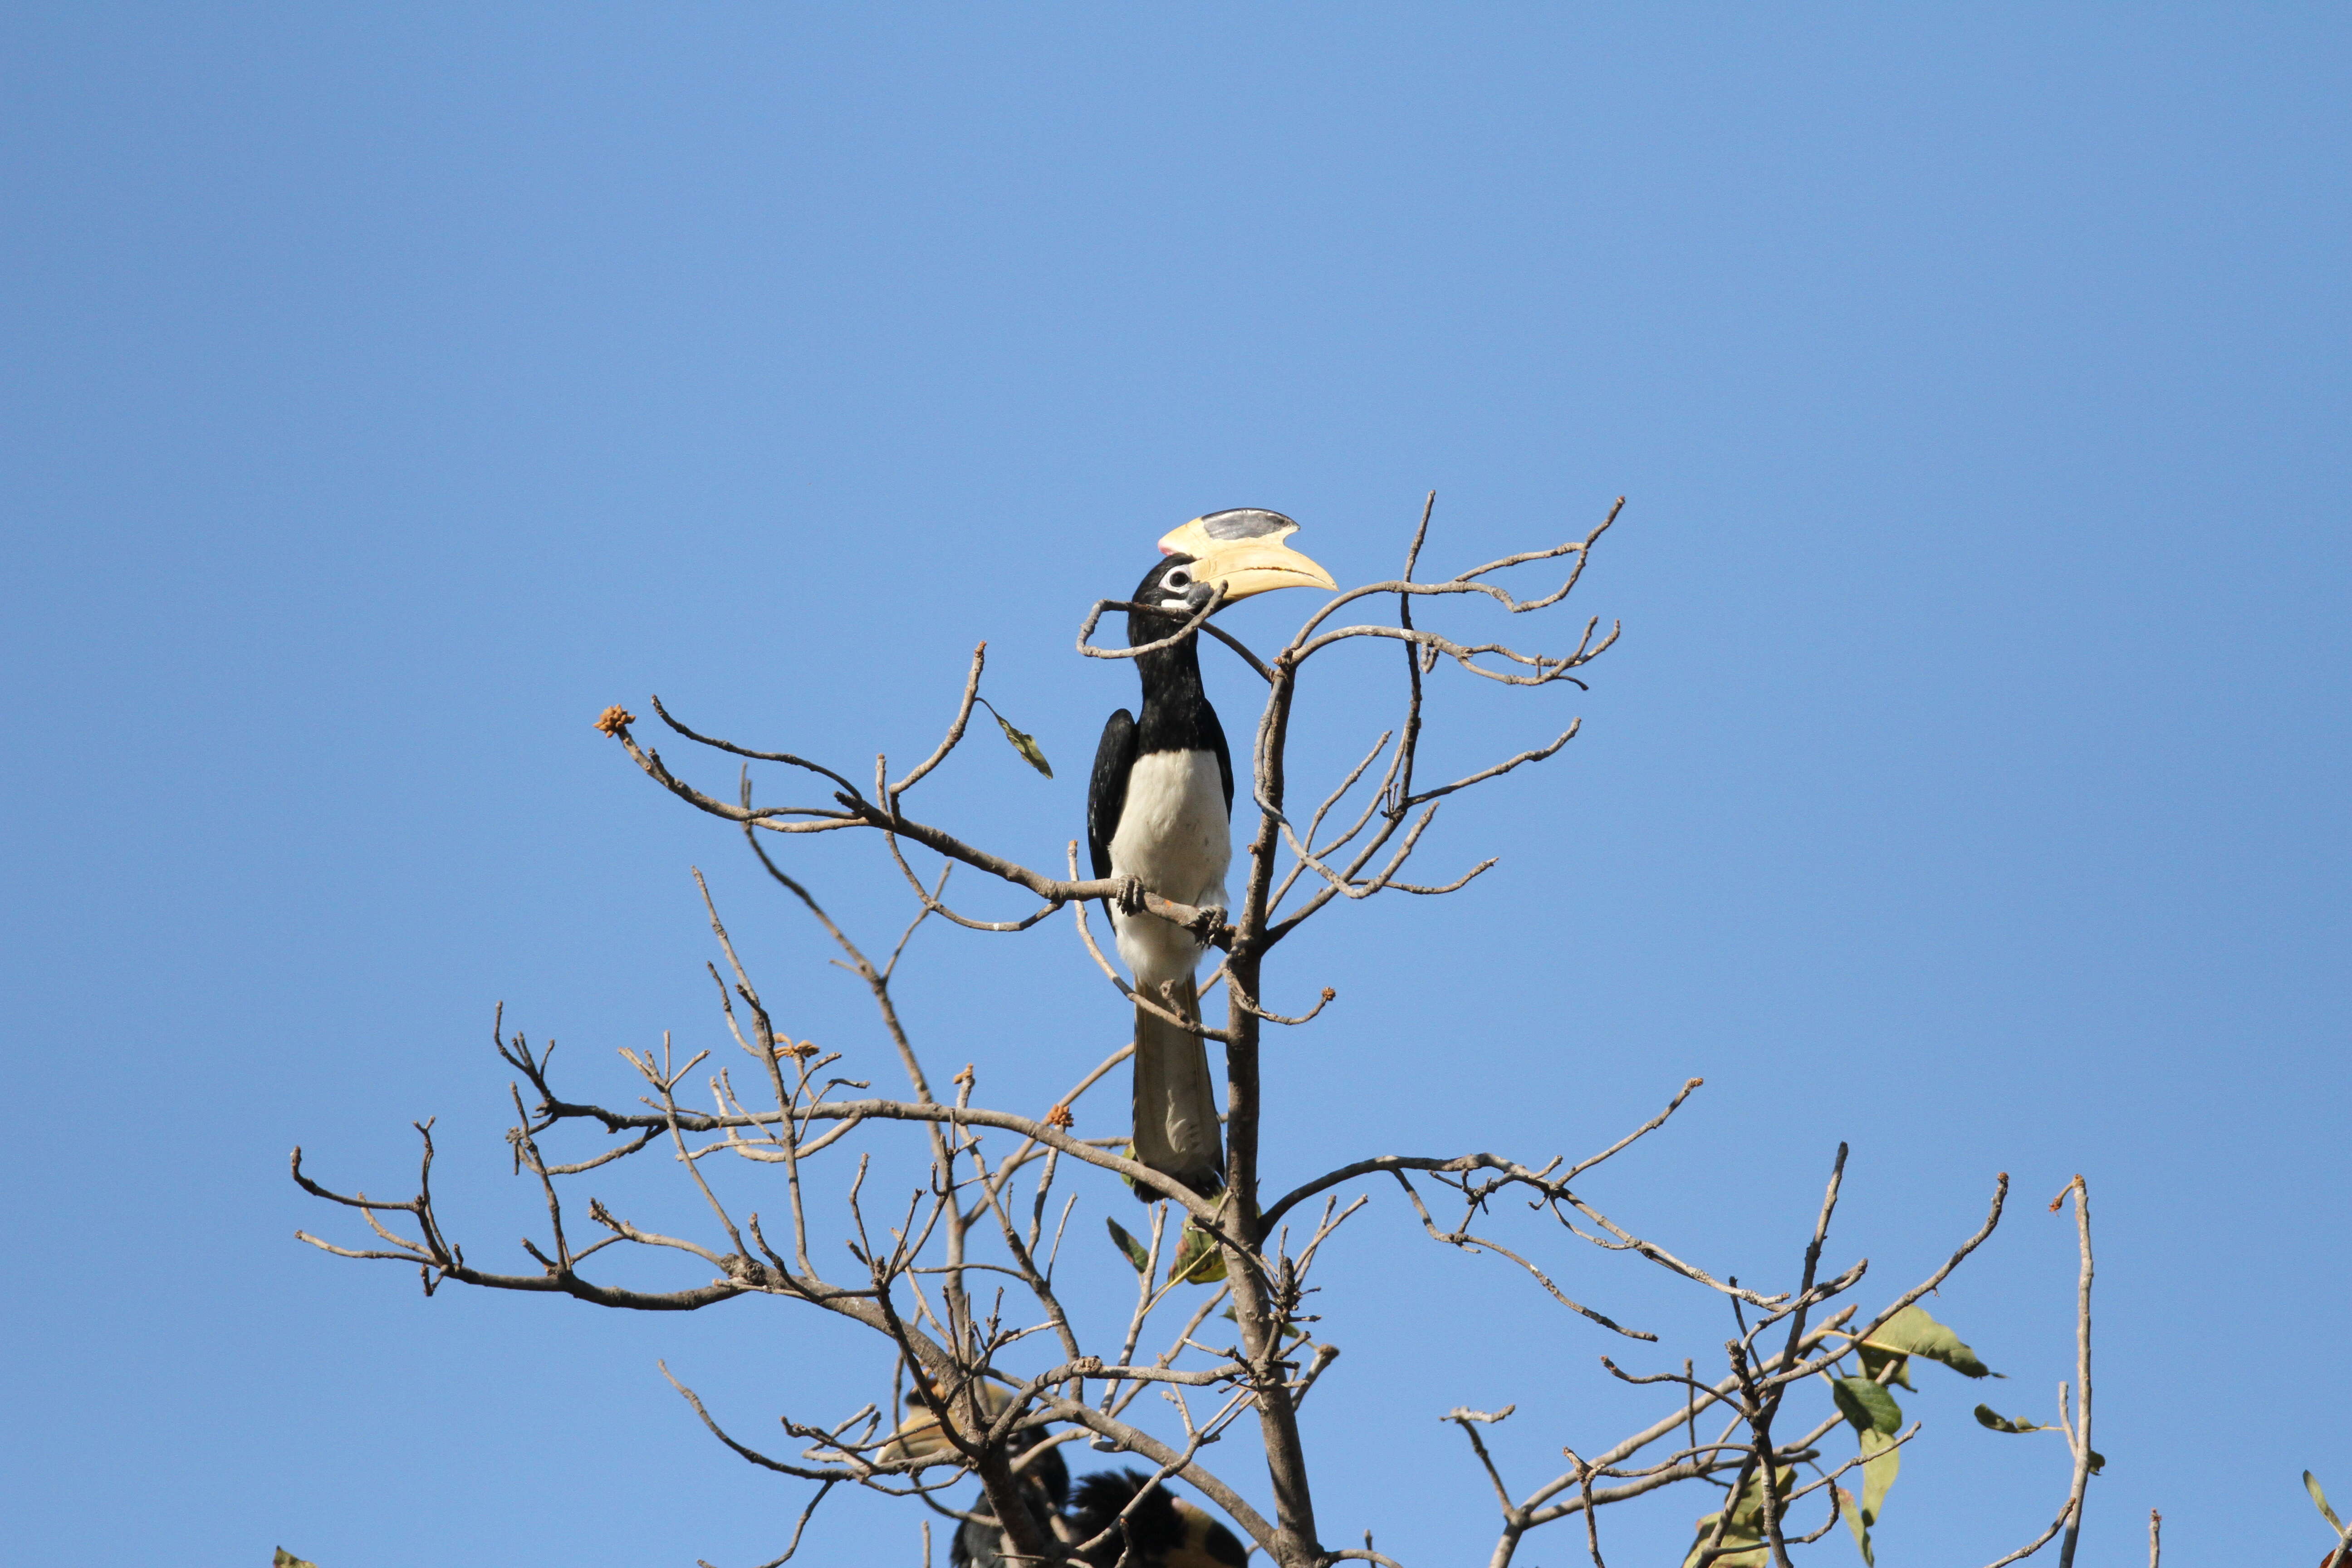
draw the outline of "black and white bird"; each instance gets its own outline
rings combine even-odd
[[[1197,909],[1224,908],[1234,776],[1228,742],[1203,686],[1195,636],[1135,658],[1142,690],[1139,716],[1121,708],[1106,723],[1094,765],[1088,798],[1088,839],[1096,878],[1131,879],[1130,886]],[[1163,559],[1139,584],[1128,619],[1129,647],[1142,647],[1173,636],[1221,587],[1226,603],[1285,586],[1336,586],[1325,569],[1283,542],[1299,525],[1281,513],[1239,508],[1199,517],[1160,539]],[[1138,1005],[1133,1056],[1134,1159],[1205,1195],[1222,1187],[1223,1165],[1216,1097],[1203,1041]],[[1113,900],[1105,906],[1120,953],[1140,994],[1165,1007],[1197,1020],[1196,971],[1204,947],[1189,931]]]
[[[1150,1478],[1134,1469],[1092,1473],[1080,1480],[1073,1495],[1067,1532],[1079,1543],[1089,1540],[1125,1517],[1123,1525],[1110,1531],[1109,1539],[1076,1561],[1104,1568],[1125,1562],[1134,1568],[1244,1568],[1247,1555],[1239,1539],[1198,1507],[1172,1498],[1163,1486],[1157,1487],[1139,1504],[1134,1500]]]
[[[1007,1556],[1011,1550],[984,1490],[972,1507],[976,1516],[960,1523],[950,1547],[950,1568],[1009,1568],[1021,1559]],[[1021,1495],[1033,1526],[1048,1540],[1058,1539],[1058,1523],[1068,1497],[1068,1477],[1058,1448],[1046,1448],[1024,1476]]]
[[[1021,1499],[1028,1519],[1041,1535],[1054,1539],[1069,1496],[1069,1475],[1058,1447],[1040,1447],[1047,1434],[1039,1427],[1023,1427],[1014,1433],[1006,1448],[1018,1468]],[[953,1464],[960,1462],[960,1452],[943,1429],[940,1416],[923,1403],[919,1395],[908,1396],[907,1415],[877,1456],[887,1462],[911,1459]],[[950,1568],[1009,1568],[1003,1530],[984,1489],[950,1542]],[[1002,1389],[984,1384],[978,1390],[983,1414],[992,1420],[1001,1416],[1011,1401]]]

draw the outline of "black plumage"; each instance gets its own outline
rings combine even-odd
[[[1141,720],[1122,707],[1106,723],[1094,764],[1088,799],[1088,842],[1096,877],[1112,876],[1111,844],[1125,801],[1129,776],[1137,757],[1144,752],[1203,751],[1215,756],[1223,804],[1229,819],[1234,785],[1230,752],[1220,721],[1206,694],[1199,662],[1197,637],[1172,647],[1137,656],[1135,660],[1143,690]],[[1129,647],[1145,647],[1173,636],[1207,600],[1212,589],[1188,575],[1193,558],[1178,554],[1161,562],[1137,587],[1133,603],[1166,605],[1165,610],[1129,611],[1127,619]]]
[[[1133,1157],[1204,1196],[1223,1184],[1217,1096],[1202,1037],[1161,1016],[1160,1009],[1192,1022],[1200,1016],[1195,974],[1205,944],[1192,932],[1131,906],[1137,889],[1203,910],[1224,908],[1234,781],[1227,739],[1202,683],[1197,636],[1158,648],[1221,594],[1224,604],[1286,586],[1334,586],[1328,572],[1286,542],[1299,525],[1278,512],[1244,507],[1199,516],[1160,540],[1163,559],[1138,585],[1128,617],[1129,647],[1153,650],[1135,656],[1142,699],[1139,713],[1117,710],[1104,728],[1089,784],[1087,836],[1096,877],[1123,881],[1129,896],[1105,904],[1118,948],[1138,991],[1133,1067]]]
[[[1113,1568],[1129,1551],[1128,1568],[1242,1568],[1247,1555],[1238,1538],[1200,1509],[1172,1497],[1162,1484],[1153,1489],[1104,1542],[1076,1559],[1095,1568]],[[1117,1521],[1151,1478],[1139,1470],[1097,1471],[1080,1479],[1072,1496],[1067,1530],[1075,1542],[1086,1542]]]
[[[1145,889],[1193,907],[1222,907],[1229,861],[1233,773],[1228,743],[1202,681],[1196,637],[1136,658],[1141,687],[1140,714],[1119,709],[1105,725],[1090,781],[1087,838],[1097,878],[1131,877]],[[1202,1040],[1139,1005],[1135,1016],[1134,1147],[1137,1160],[1206,1194],[1223,1184],[1216,1096]],[[1203,949],[1198,938],[1154,916],[1105,904],[1118,949],[1140,992],[1162,1007],[1198,1018],[1194,974]],[[1194,557],[1178,552],[1160,562],[1139,584],[1127,621],[1129,647],[1165,641],[1210,599],[1214,585],[1193,575]]]
[[[1069,1498],[1069,1477],[1058,1446],[1044,1450],[1023,1475],[1023,1497],[1030,1516],[1041,1533],[1049,1540],[1055,1538],[1055,1521],[1060,1518]],[[972,1509],[983,1518],[961,1522],[950,1542],[949,1556],[953,1568],[1013,1568],[1004,1556],[1005,1543],[989,1499],[984,1489]],[[1033,1432],[1033,1441],[1044,1434]]]

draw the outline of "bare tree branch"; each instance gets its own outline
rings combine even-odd
[[[1691,1078],[1655,1117],[1581,1162],[1526,1163],[1491,1153],[1373,1155],[1308,1178],[1267,1205],[1261,1184],[1286,1122],[1261,1081],[1261,1030],[1315,1020],[1335,993],[1295,1016],[1267,1007],[1267,955],[1302,923],[1337,901],[1454,892],[1497,863],[1488,856],[1450,882],[1406,879],[1441,803],[1561,752],[1581,725],[1432,787],[1416,777],[1441,660],[1508,688],[1572,684],[1620,636],[1588,616],[1572,647],[1539,652],[1415,624],[1424,608],[1538,613],[1568,597],[1624,501],[1578,541],[1504,555],[1433,583],[1418,577],[1434,510],[1430,494],[1397,578],[1334,594],[1266,660],[1213,623],[1223,589],[1157,642],[1118,650],[1091,645],[1102,615],[1138,605],[1097,601],[1077,635],[1083,656],[1119,660],[1207,636],[1229,647],[1265,684],[1244,771],[1259,816],[1243,845],[1235,910],[1178,905],[1130,878],[1081,879],[1073,842],[1065,876],[1050,876],[906,813],[906,798],[954,755],[981,704],[987,644],[974,647],[945,733],[894,782],[880,753],[868,783],[789,751],[756,749],[688,728],[655,699],[653,710],[682,739],[740,760],[735,801],[721,800],[676,774],[614,707],[597,721],[655,784],[741,831],[764,871],[814,919],[867,995],[908,1090],[875,1095],[860,1047],[795,1040],[761,993],[704,878],[694,872],[719,953],[709,966],[729,1051],[623,1049],[639,1081],[609,1106],[560,1094],[545,1050],[492,1023],[517,1124],[506,1134],[516,1175],[530,1174],[550,1230],[520,1244],[539,1273],[479,1270],[446,1235],[432,1195],[433,1133],[426,1121],[415,1196],[391,1201],[331,1190],[291,1164],[305,1193],[358,1214],[375,1240],[351,1247],[297,1232],[325,1252],[415,1267],[428,1295],[444,1282],[559,1294],[610,1309],[678,1311],[759,1295],[824,1310],[876,1335],[877,1396],[830,1426],[779,1416],[798,1454],[767,1455],[725,1430],[693,1389],[669,1379],[712,1437],[756,1468],[814,1483],[776,1568],[793,1559],[824,1500],[844,1484],[918,1503],[966,1531],[993,1531],[996,1559],[1049,1565],[1121,1547],[1137,1568],[1134,1525],[1181,1480],[1279,1568],[1393,1562],[1372,1544],[1336,1550],[1322,1543],[1298,1406],[1342,1353],[1326,1338],[1311,1278],[1325,1244],[1370,1198],[1334,1191],[1363,1175],[1394,1178],[1431,1239],[1513,1262],[1560,1306],[1622,1337],[1655,1341],[1567,1296],[1514,1223],[1638,1258],[1728,1300],[1740,1333],[1726,1346],[1727,1376],[1603,1368],[1623,1383],[1671,1387],[1676,1405],[1613,1444],[1561,1447],[1570,1468],[1520,1496],[1507,1485],[1503,1411],[1452,1410],[1502,1516],[1490,1568],[1507,1568],[1531,1530],[1581,1513],[1588,1555],[1601,1568],[1601,1508],[1688,1482],[1730,1490],[1698,1544],[1698,1561],[1765,1550],[1780,1568],[1853,1510],[1838,1478],[1917,1435],[1919,1424],[1841,1461],[1817,1447],[1845,1418],[1790,1403],[1969,1258],[1999,1222],[2008,1184],[2002,1176],[1983,1226],[1927,1279],[1855,1331],[1856,1308],[1833,1303],[1864,1277],[1865,1259],[1824,1280],[1821,1264],[1846,1160],[1842,1144],[1792,1290],[1770,1292],[1720,1278],[1612,1220],[1573,1184],[1667,1122],[1701,1083]],[[1067,904],[1085,947],[1120,1000],[1223,1046],[1225,1190],[1206,1199],[1129,1157],[1127,1134],[1076,1136],[1078,1100],[1133,1052],[1122,1045],[1038,1116],[992,1108],[980,1093],[981,1053],[937,1087],[892,993],[899,963],[926,921],[1005,934],[1034,927]],[[1297,826],[1288,815],[1288,738],[1307,660],[1356,641],[1395,644],[1402,657],[1402,712]],[[840,927],[764,835],[871,830],[911,896],[911,916],[879,964]],[[1095,940],[1086,905],[1096,899],[1154,915],[1223,950],[1225,1025],[1213,1029],[1163,994],[1139,994]],[[1132,1304],[1103,1311],[1058,1279],[1073,1215],[1089,1195],[1127,1202],[1112,1176],[1152,1205]],[[599,1238],[583,1247],[564,1184],[643,1152],[665,1142],[700,1205],[685,1235],[667,1235],[586,1199]],[[1092,1449],[1137,1455],[1153,1468],[1115,1519],[1081,1529],[1044,1484],[1084,1437]],[[2071,1568],[2088,1470],[2090,1255],[2086,1190],[2079,1179],[2078,1420],[2060,1400],[2074,1468],[2068,1503],[2037,1546],[2065,1532],[2061,1568]],[[636,1247],[709,1277],[666,1290],[625,1289],[584,1277],[599,1253]],[[1268,1512],[1202,1460],[1254,1412]],[[1028,894],[1037,905],[1003,920],[949,906],[944,896],[959,865]],[[754,805],[751,763],[783,766],[823,781],[822,804]],[[772,1247],[741,1188],[781,1174],[793,1237]],[[1556,588],[1521,598],[1495,579],[1547,561],[1566,563]],[[1826,1489],[1826,1518],[1801,1534],[1790,1510]],[[1295,1251],[1289,1215],[1319,1195],[1320,1218]],[[830,1220],[811,1201],[824,1173],[846,1184]],[[1395,625],[1351,624],[1347,616],[1393,596]],[[1457,1221],[1439,1223],[1423,1194],[1440,1188],[1463,1205]],[[572,1127],[612,1142],[562,1162]],[[857,1268],[828,1280],[814,1259],[845,1251]],[[1115,1267],[1099,1245],[1079,1261]],[[957,1508],[945,1489],[978,1482]],[[902,1156],[921,1173],[900,1186]]]

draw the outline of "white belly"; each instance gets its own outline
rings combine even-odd
[[[1138,756],[1131,773],[1118,826],[1109,846],[1112,875],[1137,877],[1147,889],[1171,900],[1198,907],[1225,905],[1224,879],[1231,858],[1230,829],[1219,763],[1213,753],[1161,752]],[[1184,931],[1150,915],[1128,917],[1113,912],[1113,922],[1120,954],[1139,984],[1150,986],[1193,973],[1202,948]]]

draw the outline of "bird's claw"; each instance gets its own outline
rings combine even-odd
[[[1146,890],[1139,877],[1129,875],[1119,879],[1120,886],[1115,900],[1122,913],[1131,916],[1140,914],[1145,909]]]
[[[1202,909],[1187,928],[1204,943],[1213,941],[1218,933],[1227,923],[1228,912],[1223,907],[1211,906]]]

